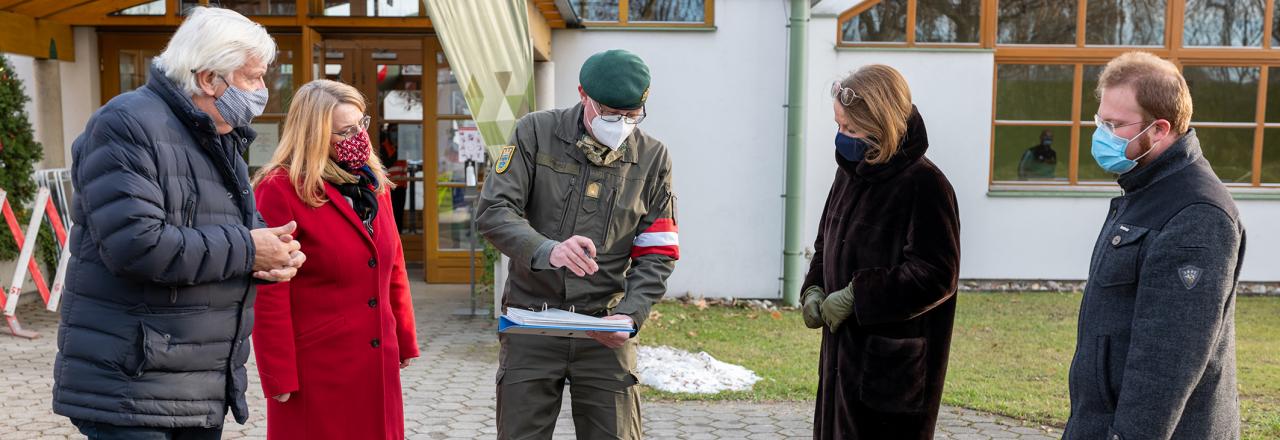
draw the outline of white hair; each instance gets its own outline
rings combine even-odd
[[[191,9],[189,15],[171,38],[166,48],[155,60],[156,65],[180,88],[190,95],[201,94],[196,78],[196,72],[212,71],[224,77],[242,67],[251,59],[257,59],[267,64],[273,63],[276,53],[276,44],[264,27],[231,10],[218,8],[196,7]]]

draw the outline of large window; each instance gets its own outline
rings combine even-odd
[[[713,23],[714,0],[570,0],[569,3],[586,27],[609,27],[613,26],[646,27],[710,27]]]
[[[292,16],[297,14],[297,0],[208,0],[208,6],[220,7],[233,10],[243,15],[250,16]],[[182,0],[180,6],[181,11],[187,11],[203,2],[199,0]]]
[[[1115,178],[1097,166],[1089,153],[1097,104],[1094,91],[1103,66],[1109,59],[1131,50],[1145,50],[1175,62],[1183,71],[1196,106],[1192,124],[1219,179],[1234,187],[1264,187],[1280,189],[1280,14],[1275,13],[1280,0],[870,0],[859,3],[839,17],[838,32],[840,47],[923,47],[968,46],[994,49],[996,59],[990,182],[993,188],[1024,189],[1080,188],[1094,186],[1113,187]]]
[[[303,78],[294,75],[295,67],[304,60],[300,50],[301,44],[299,36],[278,34],[274,36],[277,43],[277,55],[263,79],[268,88],[268,101],[263,114],[253,120],[252,127],[259,135],[247,151],[246,161],[252,172],[256,172],[258,168],[266,164],[274,154],[279,142],[279,138],[283,129],[284,120],[297,86],[303,84]]]
[[[129,7],[110,13],[111,16],[162,16],[166,14],[166,9],[167,3],[163,0],[157,0],[150,2]]]
[[[982,34],[981,10],[984,0],[875,0],[861,3],[841,15],[838,28],[840,45],[893,46],[980,46]]]
[[[414,17],[425,16],[426,10],[422,0],[323,0],[320,13],[324,16],[349,17]]]

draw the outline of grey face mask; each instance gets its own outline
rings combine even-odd
[[[255,90],[251,92],[244,91],[232,85],[225,78],[220,77],[228,86],[225,92],[215,100],[214,105],[226,123],[236,128],[248,127],[253,119],[263,113],[269,96],[266,88]]]

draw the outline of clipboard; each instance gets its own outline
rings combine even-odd
[[[591,338],[586,333],[590,331],[613,332],[633,332],[634,328],[628,323],[624,326],[618,325],[623,321],[613,321],[556,309],[548,309],[541,312],[536,312],[520,309],[510,309],[499,318],[498,333],[538,335],[579,338]]]

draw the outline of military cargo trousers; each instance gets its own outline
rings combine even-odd
[[[569,387],[572,415],[578,440],[614,439],[629,440],[641,438],[641,418],[636,377],[633,373],[636,365],[635,339],[629,340],[617,350],[606,347],[595,340],[537,335],[499,334],[500,350],[497,377],[497,410],[498,440],[551,439],[560,411],[566,382]]]

